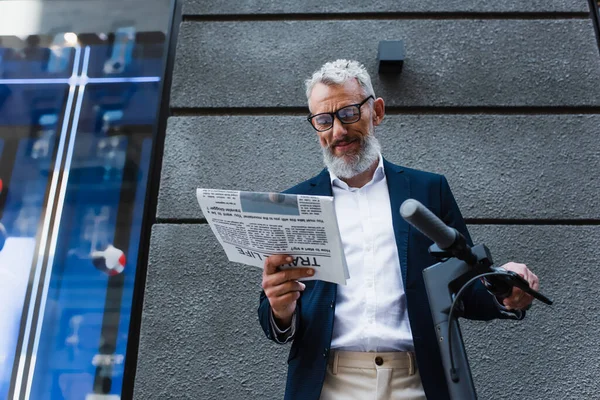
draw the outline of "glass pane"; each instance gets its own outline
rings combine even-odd
[[[15,360],[22,313],[28,284],[39,240],[36,240],[45,211],[47,192],[50,185],[49,178],[53,169],[53,159],[63,121],[58,117],[64,113],[63,105],[68,97],[69,87],[63,84],[38,85],[36,90],[30,85],[12,84],[3,86],[8,95],[3,99],[0,111],[0,180],[2,180],[0,198],[0,303],[6,305],[0,317],[0,398],[7,398],[13,364]]]
[[[168,0],[112,2],[103,1],[0,2],[0,305],[0,398],[39,399],[115,399],[121,396],[136,272],[153,142],[158,123],[171,5]]]

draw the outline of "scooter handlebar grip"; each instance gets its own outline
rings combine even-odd
[[[446,249],[453,245],[456,239],[457,233],[454,229],[448,226],[422,204],[418,201],[413,199],[409,199],[404,201],[400,208],[400,213],[403,218],[435,243],[442,249]]]

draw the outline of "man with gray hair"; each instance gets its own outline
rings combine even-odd
[[[385,112],[384,100],[375,96],[369,75],[363,66],[355,61],[337,60],[325,64],[306,81],[306,92],[310,114],[308,120],[317,133],[326,167],[320,174],[290,189],[287,193],[333,196],[337,219],[350,278],[345,286],[313,280],[302,283],[299,279],[314,275],[311,268],[280,270],[280,266],[291,261],[287,255],[273,255],[265,261],[258,315],[266,337],[279,343],[293,342],[290,352],[285,398],[306,400],[329,399],[450,399],[421,271],[437,261],[427,252],[431,242],[405,222],[399,215],[400,204],[409,197],[417,199],[472,242],[445,177],[392,164],[382,157],[379,143],[373,129],[382,122]],[[514,289],[510,297],[500,302],[487,291],[480,281],[465,294],[464,315],[471,319],[523,318],[532,298],[519,289]],[[502,267],[520,273],[536,291],[539,286],[538,278],[525,265],[511,262]]]

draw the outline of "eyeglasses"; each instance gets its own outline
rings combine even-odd
[[[310,122],[314,129],[320,132],[326,131],[332,128],[334,123],[334,119],[337,115],[338,120],[343,124],[351,124],[359,121],[361,117],[361,107],[370,99],[375,99],[372,94],[360,103],[349,105],[342,108],[334,112],[328,113],[321,113],[308,116],[307,119]]]

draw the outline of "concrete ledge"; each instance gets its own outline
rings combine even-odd
[[[316,0],[309,0],[301,2],[288,0],[283,1],[265,0],[252,1],[246,0],[233,3],[228,2],[224,3],[217,0],[204,1],[200,0],[187,0],[184,9],[185,14],[194,15],[250,14],[299,13],[315,14],[326,13],[396,12],[588,12],[589,8],[587,2],[583,0],[554,0],[550,1],[536,0],[523,1],[517,0],[510,0],[495,2],[484,2],[473,0],[451,0],[447,1],[433,0],[409,0],[400,2],[391,0],[377,0],[364,3],[358,0],[335,0],[324,2]]]

